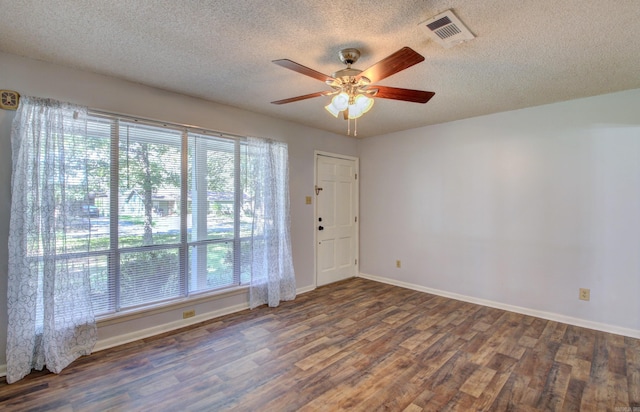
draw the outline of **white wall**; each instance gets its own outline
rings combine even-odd
[[[363,276],[546,317],[640,337],[640,89],[464,120],[366,139],[358,143],[361,169],[361,230],[360,269]],[[591,301],[578,301],[579,287],[591,288]],[[403,263],[400,269],[394,267],[397,259]]]
[[[47,97],[84,105],[92,108],[178,123],[188,124],[236,134],[266,137],[286,141],[289,146],[290,165],[291,227],[294,264],[298,289],[311,289],[314,283],[313,205],[306,205],[304,199],[313,193],[313,181],[314,149],[349,155],[356,155],[357,141],[348,137],[336,135],[234,108],[92,73],[70,69],[8,54],[0,53],[0,88],[15,90],[24,95]],[[0,110],[0,309],[6,307],[7,267],[7,243],[9,220],[11,159],[10,130],[14,112]],[[167,312],[158,312],[123,323],[111,322],[103,323],[99,330],[99,347],[108,346],[122,337],[133,337],[138,330],[150,328],[156,331],[182,324],[183,307]],[[243,307],[247,304],[246,292],[215,300],[201,301],[188,307],[196,309],[197,314],[217,314]],[[5,361],[7,317],[4,309],[0,313],[0,373]],[[193,320],[203,319],[196,316]]]

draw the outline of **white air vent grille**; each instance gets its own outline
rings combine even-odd
[[[434,40],[446,48],[449,48],[457,44],[476,38],[454,14],[452,10],[448,10],[422,23],[421,24],[432,38]]]

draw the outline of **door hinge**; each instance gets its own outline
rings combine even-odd
[[[358,261],[359,260],[355,259],[355,265],[357,265]]]
[[[359,179],[358,178],[358,174],[356,172],[355,174],[355,180]]]
[[[358,219],[357,215],[356,217],[355,215],[355,221],[357,224]]]

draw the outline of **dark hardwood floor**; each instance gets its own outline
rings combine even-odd
[[[0,379],[0,410],[83,411],[217,411],[221,410],[280,411],[388,410],[393,411],[504,411],[640,411],[640,340],[628,338],[476,305],[357,278],[319,288],[273,310],[265,307],[233,314],[184,329],[96,353],[78,360],[58,375],[37,371],[12,386]]]

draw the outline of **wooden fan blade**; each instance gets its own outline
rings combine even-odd
[[[317,92],[309,94],[280,100],[271,102],[273,104],[284,104],[298,101],[307,99],[321,96],[325,96],[334,93],[331,91],[324,91],[322,92]]]
[[[273,60],[272,62],[278,65],[302,74],[316,79],[324,82],[329,81],[334,81],[334,78],[297,63],[288,59],[282,59],[278,60]]]
[[[378,90],[374,97],[406,101],[420,103],[426,103],[436,94],[433,92],[392,87],[375,85],[369,87],[368,90]]]
[[[403,48],[385,58],[357,75],[356,79],[363,77],[368,78],[372,83],[377,82],[394,74],[423,61],[425,58],[414,50],[408,47],[403,47]]]

